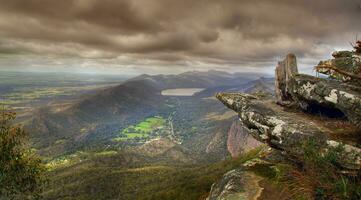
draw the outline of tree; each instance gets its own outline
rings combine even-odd
[[[4,108],[0,112],[0,184],[0,200],[7,199],[17,200],[18,199],[39,199],[45,179],[43,175],[45,168],[40,159],[30,150],[26,148],[26,133],[22,127],[18,125],[14,125],[14,121],[16,117],[15,113],[6,111]]]

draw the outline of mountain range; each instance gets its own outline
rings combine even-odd
[[[239,90],[244,89],[249,82],[256,80],[257,74],[244,74],[238,73],[234,74],[218,71],[199,72],[188,72],[177,75],[141,75],[131,79],[119,85],[99,92],[92,96],[81,99],[70,106],[56,111],[46,107],[39,110],[27,125],[27,129],[31,130],[33,140],[36,147],[48,155],[59,155],[71,149],[75,146],[89,146],[89,141],[93,140],[93,143],[109,143],[114,131],[124,128],[141,120],[147,117],[163,113],[167,113],[169,109],[165,103],[173,97],[162,96],[161,91],[166,89],[179,88],[205,88],[204,92],[199,92],[199,97],[213,96],[215,92],[226,89],[235,90]],[[258,83],[258,85],[267,85],[262,83]]]
[[[247,137],[242,135],[242,131],[232,128],[238,120],[235,112],[229,111],[218,101],[214,98],[214,94],[220,91],[245,92],[252,93],[265,92],[272,93],[273,78],[265,78],[260,74],[247,74],[237,73],[233,74],[219,71],[210,71],[206,72],[188,72],[177,75],[141,75],[123,82],[118,85],[101,90],[91,95],[84,96],[68,104],[50,104],[36,111],[31,119],[27,119],[25,127],[31,134],[31,140],[35,149],[44,157],[47,164],[50,168],[49,176],[51,185],[44,193],[45,199],[71,198],[76,199],[118,199],[132,199],[142,196],[146,199],[150,196],[157,198],[175,197],[182,199],[188,192],[179,190],[189,189],[195,197],[201,192],[209,191],[210,184],[214,182],[227,168],[220,167],[230,162],[217,163],[241,152],[245,149],[239,146],[243,142],[238,140]],[[162,95],[162,90],[183,89],[202,89],[191,95]],[[197,188],[188,188],[181,185],[186,183],[191,186],[186,176],[197,182]],[[160,181],[166,184],[152,184],[146,180]],[[212,172],[212,178],[209,177],[209,170],[217,169],[217,173]],[[172,177],[176,178],[177,182],[168,182]],[[159,189],[167,185],[173,189]],[[230,140],[238,138],[236,142]],[[140,186],[140,190],[133,189]],[[175,194],[168,194],[171,190]]]

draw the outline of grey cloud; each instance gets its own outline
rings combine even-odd
[[[323,57],[330,51],[339,46],[344,46],[345,42],[351,41],[356,34],[361,32],[361,13],[360,8],[361,0],[307,0],[303,1],[293,0],[257,0],[253,1],[239,0],[201,0],[197,1],[189,0],[179,1],[173,0],[0,0],[0,54],[28,56],[37,55],[51,55],[55,58],[70,57],[77,59],[114,59],[120,56],[127,57],[126,63],[131,62],[137,65],[151,61],[153,65],[179,66],[185,63],[205,63],[204,66],[225,65],[253,67],[257,68],[269,65],[269,61],[289,52],[294,52],[303,59],[318,59]]]

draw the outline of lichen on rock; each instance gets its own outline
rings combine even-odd
[[[344,83],[339,82],[335,80],[325,79],[315,77],[308,75],[302,74],[298,74],[289,82],[290,88],[291,86],[290,94],[292,97],[293,101],[305,110],[309,110],[312,105],[315,105],[321,107],[327,107],[331,109],[336,109],[344,114],[346,118],[355,124],[361,127],[361,87]]]

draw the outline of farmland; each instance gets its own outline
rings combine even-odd
[[[17,108],[30,107],[37,103],[46,103],[52,100],[58,99],[57,100],[73,98],[75,96],[87,94],[100,89],[116,85],[126,79],[126,77],[105,75],[103,76],[85,75],[83,74],[49,73],[19,72],[12,72],[0,71],[0,103],[6,106],[9,106]]]
[[[146,119],[143,121],[135,125],[132,125],[122,130],[117,138],[113,139],[116,141],[123,141],[135,139],[146,139],[152,136],[154,136],[164,128],[166,124],[166,120],[163,117],[159,116],[155,116]]]

